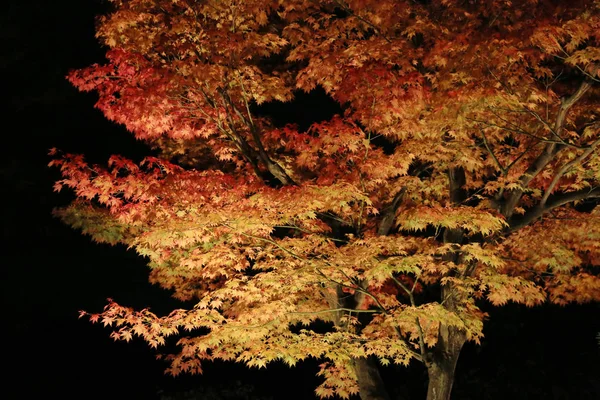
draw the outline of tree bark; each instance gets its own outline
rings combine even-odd
[[[359,388],[359,395],[362,400],[391,400],[386,390],[377,365],[375,357],[368,357],[366,358],[354,358],[351,365],[356,375]],[[351,309],[355,307],[356,296],[347,296],[339,285],[334,284],[330,287],[335,289],[335,292],[328,291],[322,292],[329,305],[329,307],[333,309],[342,307]],[[334,325],[340,329],[344,330],[353,331],[356,333],[360,333],[360,328],[353,326],[349,326],[342,319],[344,312],[339,311],[332,314]]]
[[[453,326],[448,326],[441,324],[437,343],[426,363],[429,377],[429,382],[427,385],[427,400],[449,400],[454,380],[454,372],[463,346],[467,340],[467,336],[465,332]],[[442,290],[442,295],[446,300],[444,306],[451,311],[455,311],[457,306],[457,300],[450,284]]]
[[[429,380],[427,394],[427,400],[450,400],[454,379],[454,375],[458,359],[463,346],[466,341],[466,333],[452,326],[440,324],[437,343],[434,349],[428,352],[425,362],[427,368]],[[455,205],[459,204],[466,198],[466,193],[463,187],[467,181],[463,168],[455,168],[448,171],[449,178],[450,200]],[[442,303],[448,311],[456,312],[462,300],[461,296],[452,283],[442,285],[441,292]],[[464,233],[461,229],[445,229],[443,236],[443,242],[461,244],[465,240]],[[461,255],[456,253],[450,253],[443,258],[457,264],[461,264]]]
[[[367,358],[359,358],[354,360],[354,367],[359,386],[361,400],[391,400],[386,390],[375,360],[371,357]]]
[[[427,391],[427,400],[451,400],[451,393],[454,379],[455,363],[454,364],[449,359],[447,362],[433,363],[428,369],[428,373],[429,379]]]

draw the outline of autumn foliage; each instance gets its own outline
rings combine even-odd
[[[423,362],[430,374],[428,399],[448,399],[456,360],[465,341],[481,341],[484,316],[477,305],[484,299],[496,305],[514,302],[532,306],[547,301],[560,304],[600,301],[600,208],[594,202],[600,195],[600,2],[596,0],[432,1],[389,0],[112,0],[114,11],[98,20],[97,36],[108,49],[106,63],[71,72],[68,79],[81,90],[98,93],[97,108],[161,154],[137,164],[116,155],[105,166],[89,165],[78,155],[59,155],[52,161],[64,174],[55,188],[70,187],[79,199],[56,214],[98,242],[125,243],[150,261],[150,281],[197,305],[160,317],[147,310],[135,311],[111,301],[103,312],[90,317],[114,328],[113,338],[127,340],[138,335],[156,347],[172,334],[179,337],[180,352],[169,356],[171,374],[201,372],[201,361],[223,359],[261,368],[278,359],[292,366],[310,356],[322,360],[318,396],[361,394],[362,398],[385,398],[378,374],[365,366],[371,362],[407,364],[412,358]],[[302,131],[295,125],[278,126],[257,110],[261,104],[292,101],[297,91],[311,91],[318,86],[341,105],[343,113]],[[328,329],[313,330],[316,320],[330,323]]]

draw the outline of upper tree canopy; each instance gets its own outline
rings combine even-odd
[[[97,35],[108,48],[106,63],[71,72],[68,79],[80,89],[99,93],[98,108],[110,119],[123,124],[139,139],[160,151],[160,158],[148,158],[139,165],[114,155],[106,167],[87,165],[80,156],[65,156],[55,161],[65,176],[56,186],[74,188],[79,200],[57,214],[98,241],[126,243],[151,260],[151,280],[198,305],[160,318],[146,310],[136,312],[111,302],[100,318],[119,328],[113,336],[127,340],[137,333],[156,346],[167,336],[182,330],[181,352],[172,358],[171,372],[199,371],[201,359],[237,360],[258,367],[278,358],[290,364],[309,356],[324,358],[320,395],[346,395],[357,390],[347,361],[373,354],[385,362],[407,363],[412,357],[426,362],[428,350],[437,344],[440,326],[453,326],[478,342],[484,317],[475,300],[485,298],[497,305],[511,301],[532,305],[548,300],[559,304],[599,300],[600,209],[587,199],[600,198],[600,87],[600,1],[578,0],[451,1],[447,0],[113,0],[115,11],[99,19]],[[343,113],[301,132],[295,125],[277,126],[255,110],[263,103],[292,101],[296,90],[309,91],[320,86],[343,107]],[[335,328],[319,334],[307,325],[318,319],[334,322]],[[453,289],[440,298],[440,287]]]

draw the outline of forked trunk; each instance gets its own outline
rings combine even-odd
[[[361,400],[391,400],[386,390],[375,361],[373,358],[360,358],[354,360],[354,366],[359,386]]]
[[[440,329],[440,338],[431,359],[427,369],[429,378],[427,394],[427,400],[450,400],[455,371],[460,352],[466,340],[465,333],[454,328],[441,326]]]

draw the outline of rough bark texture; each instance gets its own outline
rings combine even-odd
[[[464,332],[452,327],[441,325],[437,344],[428,361],[427,366],[428,374],[429,378],[427,394],[427,400],[449,400],[453,385],[455,371],[458,359],[462,348],[466,340],[466,336]],[[453,294],[451,294],[452,288],[450,285],[442,290],[442,294],[447,299],[445,305],[450,310],[454,310],[456,306],[456,300]]]
[[[428,369],[429,380],[427,394],[427,400],[448,400],[451,398],[451,394],[454,378],[454,373],[460,350],[455,354],[448,354],[448,358],[441,359],[432,363]]]
[[[362,400],[391,400],[386,390],[378,369],[376,362],[373,358],[359,358],[354,361],[354,366],[358,381],[360,392],[360,396]]]

